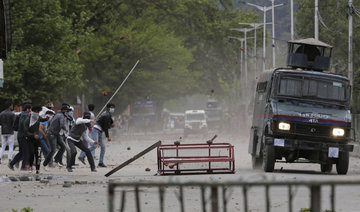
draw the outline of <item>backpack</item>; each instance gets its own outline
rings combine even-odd
[[[19,122],[20,116],[22,114],[17,114],[19,115],[16,115],[13,128],[14,128],[14,131],[18,131],[19,126]]]

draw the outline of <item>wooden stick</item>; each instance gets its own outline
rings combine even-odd
[[[140,61],[141,60],[137,60],[136,64],[133,67],[126,77],[114,93],[111,97],[106,103],[103,107],[99,112],[96,117],[95,120],[97,120],[97,119],[105,109],[108,103],[110,103],[110,102],[118,92],[124,84],[128,78],[134,70],[136,66],[137,66]]]
[[[104,175],[107,177],[108,177],[117,171],[126,166],[137,159],[141,157],[152,150],[156,148],[160,145],[161,145],[161,141],[159,141],[155,143],[154,144],[143,151],[136,155],[132,158],[126,161],[112,170],[106,174]]]

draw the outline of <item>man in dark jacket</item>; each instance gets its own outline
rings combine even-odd
[[[101,148],[100,153],[100,157],[98,166],[101,167],[107,167],[104,163],[105,147],[105,142],[103,141],[102,132],[104,132],[106,137],[109,143],[111,140],[108,129],[109,130],[112,126],[113,128],[113,120],[111,114],[114,113],[115,108],[115,104],[109,103],[106,107],[106,111],[105,111],[101,114],[93,128],[92,132],[91,133],[91,138],[99,143]],[[84,152],[80,154],[79,160],[83,162],[84,160],[85,154]],[[89,147],[90,151],[92,151],[96,149],[96,145],[92,144],[90,148]]]
[[[69,112],[69,107],[64,105],[61,109],[61,112],[58,113],[50,120],[48,128],[47,135],[48,142],[50,146],[50,152],[45,159],[43,165],[46,167],[51,160],[54,155],[56,151],[56,144],[57,144],[61,147],[54,158],[55,163],[59,163],[59,166],[64,166],[61,162],[64,153],[66,148],[66,146],[62,135],[60,135],[61,130],[68,132],[68,130],[65,124],[65,118],[66,120],[65,113]]]
[[[1,163],[1,159],[7,145],[9,146],[8,156],[9,162],[12,160],[12,156],[14,147],[14,131],[15,113],[11,110],[13,110],[13,104],[7,101],[6,105],[8,108],[0,113],[0,117],[1,133],[1,138],[2,144],[0,152],[0,165]]]
[[[24,103],[22,112],[20,115],[18,126],[18,132],[17,137],[19,145],[19,151],[17,155],[16,154],[14,158],[8,165],[8,167],[13,170],[14,170],[14,165],[18,163],[22,159],[22,163],[21,170],[28,170],[29,166],[29,164],[27,160],[29,157],[29,148],[27,144],[26,138],[23,125],[25,120],[29,115],[31,111],[31,104],[29,103]]]
[[[85,112],[84,111],[82,119],[81,117],[76,120],[75,124],[71,129],[69,134],[67,138],[67,142],[69,146],[70,150],[70,154],[68,155],[67,156],[67,170],[72,173],[72,165],[73,163],[74,165],[77,152],[75,146],[82,150],[86,155],[88,159],[91,169],[92,172],[96,172],[95,165],[93,158],[89,149],[84,144],[85,141],[86,142],[97,144],[98,143],[88,137],[88,128],[92,127],[91,126],[91,123],[95,123],[95,120],[90,120],[91,115],[90,112]],[[84,142],[83,143],[80,139],[83,138]]]
[[[39,113],[42,109],[42,107],[40,106],[34,106],[36,107],[32,107],[31,115],[27,117],[24,122],[24,130],[26,138],[28,143],[29,151],[29,157],[28,161],[29,161],[30,168],[32,168],[34,160],[34,156],[35,157],[36,169],[36,174],[40,173],[39,172],[40,166],[40,159],[41,146],[39,128],[40,128]]]

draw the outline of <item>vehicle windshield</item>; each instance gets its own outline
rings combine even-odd
[[[203,114],[186,114],[186,119],[191,121],[192,120],[203,120],[205,119],[205,115]]]
[[[346,86],[345,82],[338,81],[330,79],[325,79],[305,77],[295,76],[281,76],[279,83],[277,94],[279,96],[285,96],[306,98],[313,99],[322,99],[334,101],[342,101],[340,102],[346,101]]]

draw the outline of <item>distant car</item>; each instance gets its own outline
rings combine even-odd
[[[184,133],[184,137],[186,137],[191,134],[201,134],[205,136],[206,136],[208,132],[208,128],[206,115],[204,110],[189,110],[185,111],[185,118]]]

